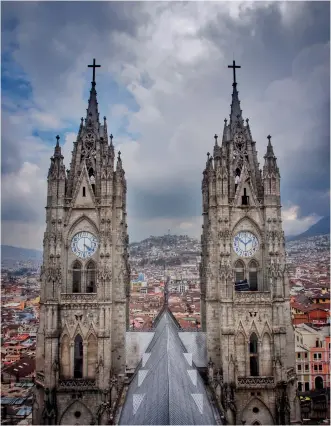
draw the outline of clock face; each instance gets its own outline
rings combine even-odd
[[[234,238],[233,243],[233,247],[236,254],[241,257],[250,257],[254,255],[258,249],[259,247],[259,243],[257,238],[255,235],[248,231],[240,231]]]
[[[74,254],[81,259],[85,259],[91,257],[96,251],[98,246],[98,242],[96,237],[92,233],[83,231],[78,233],[72,238],[71,247]]]

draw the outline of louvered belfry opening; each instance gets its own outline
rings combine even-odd
[[[249,282],[250,290],[253,291],[257,291],[258,289],[258,280],[257,273],[258,267],[257,262],[255,262],[254,260],[250,262],[249,267]]]
[[[73,276],[72,289],[73,293],[81,293],[81,289],[82,273],[82,268],[80,262],[76,261],[73,266]]]
[[[245,268],[244,263],[240,260],[238,260],[235,264],[235,282],[243,281],[245,278]]]
[[[96,266],[94,262],[92,261],[90,261],[87,266],[86,271],[86,292],[89,293],[95,293],[96,291]]]

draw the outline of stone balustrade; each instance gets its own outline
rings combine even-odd
[[[96,302],[97,300],[97,293],[61,293],[61,302],[64,303],[77,303]]]
[[[236,303],[241,304],[245,303],[249,304],[266,303],[271,303],[271,293],[269,292],[249,291],[243,291],[241,292],[238,291],[234,292],[234,299]]]
[[[238,377],[237,380],[237,387],[240,388],[273,388],[275,385],[274,377],[270,376],[257,376],[255,377]]]
[[[69,390],[81,390],[85,389],[96,388],[96,380],[94,379],[83,378],[79,379],[75,378],[70,378],[72,379],[60,379],[58,382],[58,389]]]

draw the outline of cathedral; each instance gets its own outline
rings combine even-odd
[[[49,170],[43,260],[41,275],[40,320],[37,341],[35,388],[33,406],[33,424],[71,425],[116,424],[130,425],[181,424],[225,424],[250,425],[293,424],[300,421],[300,409],[296,391],[294,336],[290,315],[289,288],[286,266],[284,233],[282,229],[280,193],[280,174],[269,135],[263,170],[259,168],[256,146],[247,118],[244,123],[237,90],[236,71],[240,67],[233,62],[233,88],[230,120],[225,122],[221,144],[216,134],[213,155],[208,154],[202,182],[203,230],[201,240],[202,249],[200,269],[202,330],[195,332],[182,330],[169,308],[167,284],[162,309],[154,320],[152,330],[145,332],[129,330],[130,269],[128,259],[128,236],[126,215],[126,182],[120,151],[116,160],[112,134],[108,135],[106,116],[100,123],[97,99],[95,75],[97,66],[94,59],[92,66],[93,75],[86,117],[82,118],[72,153],[70,168],[66,171],[58,135]]]

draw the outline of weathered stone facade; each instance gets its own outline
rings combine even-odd
[[[236,84],[234,77],[230,122],[225,121],[221,145],[216,134],[213,157],[209,153],[202,180],[203,216],[201,278],[202,302],[202,323],[207,335],[207,347],[210,383],[216,394],[220,409],[230,424],[286,424],[301,417],[295,390],[294,334],[290,313],[288,277],[286,267],[285,240],[282,226],[280,192],[280,175],[270,136],[263,170],[259,169],[256,144],[252,137],[248,119],[244,123]],[[250,283],[249,291],[235,291],[235,282],[241,282],[246,279]]]
[[[100,125],[94,78],[93,78],[86,118],[82,118],[77,138],[73,148],[70,170],[65,170],[58,137],[48,176],[48,187],[46,213],[46,231],[44,237],[44,254],[41,278],[40,321],[37,344],[37,355],[36,390],[33,411],[33,424],[108,424],[112,415],[113,405],[121,389],[125,371],[125,344],[128,315],[129,288],[128,239],[126,219],[126,182],[120,154],[114,171],[114,149],[111,134],[109,145],[106,119]],[[95,249],[88,245],[92,240],[97,242]],[[76,235],[83,232],[81,240]]]

